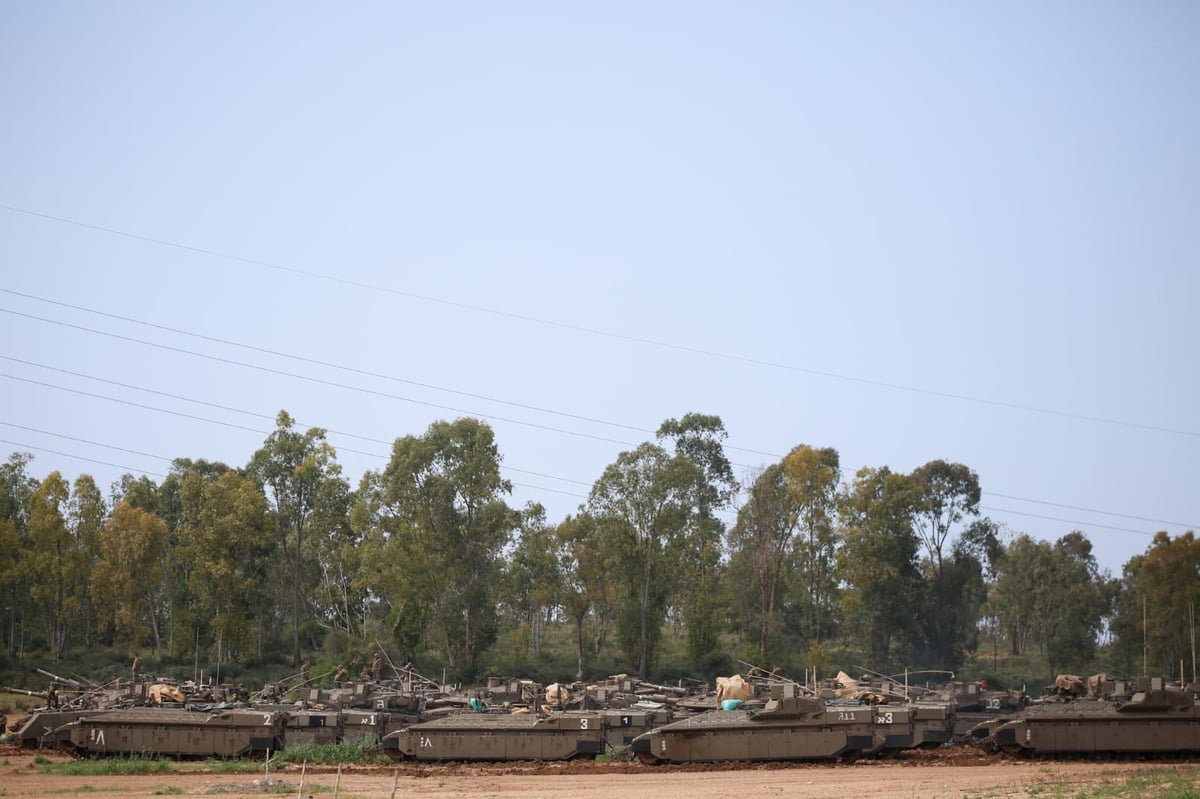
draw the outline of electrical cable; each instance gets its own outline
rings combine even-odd
[[[753,358],[557,321],[430,296],[336,276],[224,253],[216,250],[192,246],[0,203],[3,210],[176,249],[353,287],[541,325],[714,358],[893,390],[1089,422],[1200,438],[1199,432],[1040,407],[918,387]]]

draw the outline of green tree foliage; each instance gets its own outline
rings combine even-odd
[[[608,569],[604,559],[612,553],[612,549],[599,543],[599,532],[595,520],[590,514],[582,513],[576,516],[569,516],[555,528],[555,547],[559,560],[558,568],[561,581],[563,610],[574,626],[577,665],[576,680],[583,680],[585,672],[585,624],[589,614],[593,615],[595,631],[594,651],[599,651],[606,622],[615,612],[617,596],[616,565]]]
[[[1148,669],[1151,673],[1176,674],[1183,662],[1185,672],[1195,672],[1195,641],[1200,612],[1200,541],[1191,530],[1174,538],[1164,532],[1157,533],[1146,553],[1133,559],[1126,565],[1113,630],[1125,661],[1137,670]]]
[[[86,574],[90,573],[98,559],[100,551],[99,538],[100,531],[108,515],[109,511],[103,496],[90,475],[85,474],[78,477],[74,483],[67,511],[68,526],[76,540],[76,547],[83,561],[82,568],[86,575],[76,587],[80,609],[80,630],[83,643],[94,643],[93,632],[96,626],[96,618],[88,588]]]
[[[757,630],[757,655],[765,662],[772,655],[770,641],[780,625],[777,617],[780,594],[787,592],[787,581],[791,575],[791,543],[799,522],[799,508],[789,491],[782,464],[775,464],[766,468],[751,482],[746,503],[739,509],[737,520],[730,534],[731,561],[730,574],[734,583],[754,587],[753,591],[741,592],[743,615],[749,627]]]
[[[1062,669],[1081,671],[1093,658],[1102,620],[1108,615],[1110,593],[1095,561],[1090,541],[1079,531],[1065,535],[1053,544],[1034,540],[1022,533],[1004,549],[997,563],[998,574],[992,588],[992,602],[1008,636],[1014,639],[1014,647],[1022,652],[1031,640],[1037,643],[1048,664],[1051,678]]]
[[[596,519],[603,537],[623,556],[626,564],[619,577],[621,584],[618,635],[624,651],[638,674],[644,678],[655,658],[665,612],[677,586],[676,562],[684,556],[689,516],[694,505],[692,494],[699,478],[695,464],[684,455],[671,456],[660,446],[647,442],[632,451],[621,453],[613,464],[609,465],[593,487],[588,500],[588,510]]]
[[[977,474],[964,465],[935,459],[913,471],[912,477],[921,490],[921,500],[913,516],[914,526],[926,553],[924,602],[919,611],[923,642],[917,656],[926,667],[953,670],[961,663],[967,650],[973,650],[977,644],[977,623],[986,597],[984,552],[975,540],[954,540],[954,535],[968,518],[977,517],[981,491]]]
[[[662,424],[657,433],[658,443],[673,443],[675,457],[687,459],[694,468],[694,484],[691,491],[690,507],[683,536],[686,543],[681,552],[680,571],[684,577],[676,600],[681,607],[687,635],[689,655],[693,661],[702,661],[718,649],[722,602],[717,601],[722,587],[720,564],[726,525],[715,514],[729,507],[739,488],[723,446],[727,433],[720,417],[689,412],[679,420],[669,419]]]
[[[23,637],[26,614],[30,607],[27,590],[29,576],[21,561],[29,555],[29,512],[30,502],[39,482],[28,474],[28,468],[33,458],[29,453],[12,453],[6,462],[0,465],[0,602],[3,606],[4,649],[10,655],[15,654]]]
[[[87,561],[78,540],[69,529],[66,516],[70,493],[67,481],[56,471],[47,476],[38,486],[29,501],[29,547],[22,563],[28,574],[30,597],[44,622],[47,647],[58,661],[66,654],[70,644],[72,627],[81,609],[82,587],[86,585]]]
[[[843,609],[850,638],[861,642],[867,661],[877,670],[898,669],[910,664],[920,636],[917,616],[925,589],[918,562],[919,541],[913,528],[913,516],[921,501],[921,490],[912,477],[881,469],[862,468],[840,496],[844,543],[839,555],[840,572],[846,584],[842,597]]]
[[[536,656],[540,655],[547,631],[557,609],[562,602],[564,583],[560,545],[555,529],[548,525],[543,506],[532,503],[519,513],[517,540],[508,559],[504,582],[505,603],[522,634],[517,638],[528,645],[527,650],[519,653],[523,659],[529,655],[528,648]]]
[[[122,502],[116,506],[98,534],[99,558],[91,572],[90,594],[100,624],[113,627],[117,640],[126,643],[131,655],[137,653],[148,625],[155,635],[155,649],[162,649],[156,619],[156,598],[163,579],[163,559],[167,538],[166,524],[153,513]]]
[[[350,509],[354,500],[349,483],[340,476],[340,467],[335,466],[318,485],[318,495],[309,519],[305,543],[308,550],[301,563],[312,571],[302,573],[302,588],[312,586],[308,594],[307,612],[320,629],[341,631],[351,637],[362,639],[366,634],[366,625],[370,601],[368,594],[355,583],[355,575],[361,567],[361,538],[355,532],[350,522]],[[317,647],[320,641],[309,641],[310,646]]]
[[[914,524],[926,552],[932,570],[935,574],[941,570],[945,548],[956,526],[967,516],[977,516],[981,492],[978,476],[974,471],[961,464],[950,463],[939,459],[930,462],[916,469],[912,475],[922,489],[923,499],[919,509],[914,518]]]
[[[1025,655],[1033,641],[1045,589],[1046,565],[1042,562],[1047,554],[1038,543],[1024,533],[1012,540],[1005,548],[998,562],[998,573],[991,590],[991,604],[1010,646],[1012,655]]]
[[[966,466],[935,460],[907,475],[869,466],[841,486],[837,450],[801,446],[754,477],[730,531],[717,519],[737,491],[725,453],[721,419],[694,413],[662,423],[656,440],[619,455],[597,480],[582,511],[554,525],[538,505],[509,509],[492,430],[478,419],[434,423],[423,435],[398,438],[386,469],[367,473],[352,493],[321,430],[300,433],[283,413],[277,427],[242,474],[223,464],[178,458],[161,485],[128,475],[115,486],[110,507],[87,474],[70,486],[57,472],[39,482],[28,474],[31,456],[15,453],[0,468],[0,624],[8,653],[59,654],[96,642],[136,650],[149,639],[169,659],[227,662],[305,646],[347,663],[380,636],[399,648],[391,659],[448,666],[455,679],[473,679],[484,666],[559,668],[570,657],[580,678],[617,669],[651,677],[669,662],[672,676],[724,674],[733,649],[766,665],[853,668],[865,658],[872,668],[957,667],[976,646],[981,622],[1020,653],[1034,651],[1055,670],[1096,668],[1101,662],[1171,673],[1190,657],[1200,579],[1200,546],[1191,533],[1174,539],[1164,534],[1126,565],[1120,583],[1098,573],[1090,542],[1079,532],[1049,543],[1021,535],[1001,548],[996,525],[978,516],[979,478]],[[1097,654],[1095,641],[1108,632],[1115,643]]]
[[[391,604],[404,608],[414,599],[422,602],[438,635],[438,647],[454,672],[463,677],[475,677],[478,655],[492,643],[496,634],[496,608],[500,592],[501,553],[509,545],[518,516],[501,498],[512,491],[510,483],[500,477],[500,457],[491,427],[478,419],[463,418],[452,422],[434,422],[422,437],[406,436],[395,441],[390,462],[371,494],[364,518],[373,518],[379,529],[378,545],[388,573],[382,576],[380,589],[396,592]]]
[[[182,558],[178,531],[183,518],[182,490],[185,479],[192,474],[214,480],[232,469],[223,463],[183,458],[176,458],[161,486],[154,486],[153,482],[145,479],[122,481],[120,497],[128,497],[132,505],[157,514],[167,524],[167,542],[163,557],[163,579],[153,623],[155,629],[165,631],[163,644],[169,655],[174,656],[185,650],[190,652],[195,644],[195,626],[188,621],[181,622],[177,617],[176,610],[189,607],[192,601],[189,585],[189,576],[195,565]],[[258,615],[258,619],[265,618],[270,608],[263,606]]]
[[[839,543],[836,514],[840,473],[838,452],[831,448],[817,449],[807,445],[799,445],[784,458],[782,465],[788,493],[798,512],[797,532],[793,542],[795,554],[794,594],[792,598],[794,618],[804,642],[819,644],[838,629],[838,578],[836,572],[836,554]]]
[[[338,525],[335,513],[319,511],[323,500],[339,503],[343,521],[348,489],[343,486],[334,450],[325,440],[325,430],[313,427],[304,433],[296,432],[293,417],[281,410],[276,419],[276,428],[252,458],[247,471],[265,490],[275,515],[284,553],[291,565],[290,602],[292,610],[293,666],[299,666],[301,659],[300,623],[308,592],[303,580],[306,549],[305,544],[309,537],[331,532],[313,529],[321,522]]]
[[[178,530],[178,559],[191,565],[186,574],[191,603],[178,614],[204,640],[210,641],[212,653],[219,664],[223,660],[240,660],[256,652],[254,628],[255,609],[261,606],[264,577],[270,566],[275,530],[265,497],[254,483],[233,471],[228,471],[215,478],[201,472],[192,472],[183,479],[180,495],[182,514]]]
[[[922,645],[916,656],[917,661],[929,669],[957,670],[961,665],[967,652],[974,652],[978,646],[978,623],[987,597],[983,563],[969,545],[959,539],[938,571],[927,575],[925,589],[923,593],[924,603],[918,615],[922,632]]]

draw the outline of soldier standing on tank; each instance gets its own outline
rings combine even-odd
[[[372,656],[370,668],[371,672],[371,678],[376,681],[380,680],[382,676],[382,656],[380,651],[376,650]]]
[[[311,663],[309,660],[305,660],[301,667],[301,674],[302,684],[306,684],[310,681]]]
[[[348,681],[348,673],[343,665],[339,664],[335,672],[334,679],[335,686],[341,687],[344,683]]]
[[[140,657],[141,656],[135,655],[131,665],[132,679],[135,684],[138,683],[141,664]]]
[[[46,695],[49,708],[56,708],[59,706],[58,693],[54,685],[52,683],[49,687]]]

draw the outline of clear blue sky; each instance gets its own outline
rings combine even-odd
[[[1200,4],[1188,2],[532,3],[34,3],[0,5],[0,310],[1,452],[32,450],[34,475],[91,473],[104,489],[125,470],[163,474],[176,456],[245,464],[285,408],[304,425],[327,427],[350,481],[384,465],[389,441],[464,414],[492,421],[517,504],[542,501],[552,523],[575,511],[604,467],[671,417],[694,411],[720,415],[739,476],[802,443],[838,449],[847,477],[864,465],[908,471],[936,457],[967,464],[981,475],[986,513],[1016,532],[1050,540],[1081,528],[1114,573],[1161,528],[1176,536],[1200,523],[1197,299],[1200,295]]]

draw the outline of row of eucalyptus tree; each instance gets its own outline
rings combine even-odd
[[[452,675],[470,677],[495,666],[494,648],[503,635],[515,666],[541,657],[548,641],[569,640],[580,677],[599,659],[647,676],[658,668],[664,635],[680,635],[695,676],[708,676],[738,659],[828,668],[848,652],[878,668],[957,668],[986,636],[1017,654],[1037,648],[1054,669],[1087,667],[1102,637],[1123,667],[1172,665],[1194,637],[1200,546],[1190,533],[1173,540],[1163,534],[1116,579],[1100,573],[1086,536],[1076,531],[1052,543],[1008,534],[979,513],[980,479],[969,467],[936,459],[905,475],[882,466],[843,475],[837,450],[802,445],[738,483],[724,451],[726,432],[719,417],[694,413],[663,422],[654,439],[621,454],[599,475],[579,512],[553,523],[538,504],[513,509],[493,430],[478,418],[436,422],[423,434],[396,438],[388,464],[351,488],[322,429],[302,430],[282,411],[275,430],[242,468],[179,458],[161,484],[126,475],[107,501],[87,474],[70,484],[56,472],[38,481],[29,474],[30,456],[18,452],[0,467],[0,598],[5,652],[43,651],[62,658],[75,644],[116,646],[134,652],[150,647],[162,657],[248,660],[285,652],[293,665],[321,650],[353,651],[381,638],[405,660],[438,659]]]

